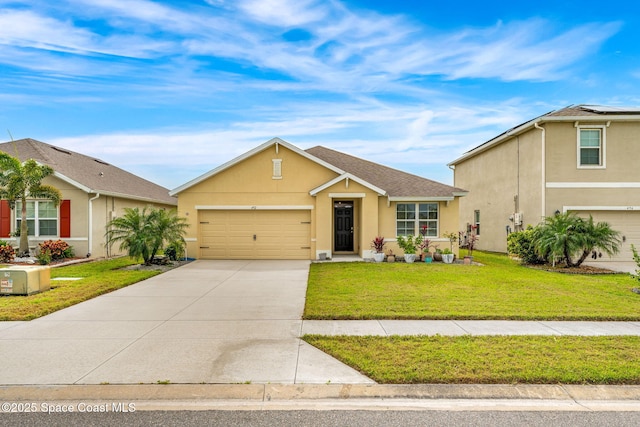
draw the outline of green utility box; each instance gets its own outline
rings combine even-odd
[[[34,293],[45,291],[50,289],[50,266],[13,266],[4,269],[0,269],[0,294],[5,295],[30,295]]]

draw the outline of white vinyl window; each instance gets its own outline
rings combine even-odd
[[[56,236],[58,233],[58,210],[52,201],[27,201],[27,219],[28,235],[37,237],[42,236]],[[21,220],[21,209],[22,203],[18,201],[15,208],[16,226],[15,230],[20,230]]]
[[[579,168],[605,168],[605,130],[604,126],[595,126],[593,127],[578,127],[578,157],[577,159]]]
[[[475,210],[474,213],[474,224],[476,227],[476,235],[480,235],[480,210]]]
[[[438,203],[398,203],[396,206],[396,236],[416,235],[420,234],[424,229],[426,236],[433,237],[438,237]]]

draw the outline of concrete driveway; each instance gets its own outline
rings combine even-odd
[[[301,332],[309,265],[309,261],[197,261],[136,284],[29,322],[0,322],[0,384],[129,384],[167,382],[176,383],[369,383],[373,381],[299,339]]]

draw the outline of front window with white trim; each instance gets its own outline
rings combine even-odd
[[[439,215],[438,208],[438,203],[398,203],[396,206],[396,236],[418,235],[423,229],[428,237],[438,237],[438,219]]]
[[[605,167],[604,157],[605,149],[604,127],[578,127],[578,167],[583,168],[600,168]]]
[[[52,201],[26,201],[28,236],[56,236],[58,233],[58,211],[55,205]],[[21,208],[22,204],[19,200],[15,206],[16,226],[16,230],[20,230],[21,220]]]

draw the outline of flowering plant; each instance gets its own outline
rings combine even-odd
[[[384,251],[384,247],[386,244],[385,240],[384,242],[384,237],[378,236],[372,241],[371,246],[371,247],[375,249],[376,253],[383,253]]]
[[[57,260],[72,257],[73,255],[73,248],[65,242],[61,240],[54,241],[52,240],[48,240],[39,244],[39,253],[48,253],[52,260]]]
[[[422,241],[420,245],[419,246],[422,252],[430,252],[428,248],[432,247],[436,250],[437,246],[438,245],[432,244],[432,242],[427,236],[428,225],[422,225],[421,228],[420,233],[422,237]]]
[[[475,247],[475,245],[478,239],[478,237],[476,233],[477,227],[476,225],[471,225],[470,228],[470,232],[467,237],[467,247],[469,256],[472,256],[473,251]]]
[[[0,241],[0,262],[12,262],[15,257],[15,252],[14,248],[10,244],[5,241]]]

